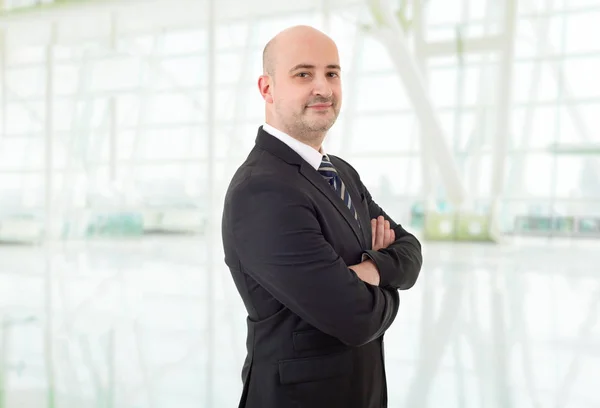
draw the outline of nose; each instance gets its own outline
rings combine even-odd
[[[327,98],[331,97],[333,92],[330,84],[326,77],[320,75],[315,78],[313,92],[314,95],[322,96]]]

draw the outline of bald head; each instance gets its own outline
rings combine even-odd
[[[274,75],[274,50],[276,39],[272,38],[266,45],[263,51],[263,74],[268,75]]]
[[[268,42],[263,52],[263,72],[258,81],[258,86],[265,103],[266,123],[319,150],[326,133],[336,120],[341,106],[341,71],[337,46],[332,39],[320,31],[308,26],[294,26],[281,32]]]
[[[275,72],[277,56],[282,52],[289,51],[295,47],[295,45],[309,42],[320,42],[328,43],[337,49],[333,40],[322,32],[312,27],[303,25],[298,25],[286,29],[280,32],[267,43],[263,51],[263,74],[269,75],[273,76]]]

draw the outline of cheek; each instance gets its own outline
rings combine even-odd
[[[277,110],[280,115],[287,116],[294,113],[298,110],[296,102],[288,96],[284,98],[279,98],[275,99],[274,104],[275,109]]]
[[[305,87],[290,86],[283,88],[279,88],[274,96],[274,104],[279,111],[296,112],[303,112],[306,106],[309,102],[311,98],[311,94],[309,89]]]
[[[335,96],[338,100],[340,102],[341,102],[342,96],[342,89],[339,85],[335,87],[334,86],[332,91]]]
[[[305,96],[301,95],[291,95],[286,98],[280,101],[281,105],[288,111],[296,111],[303,110],[307,104],[307,100]]]

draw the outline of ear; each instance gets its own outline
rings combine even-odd
[[[272,89],[271,85],[272,79],[270,76],[266,75],[261,75],[258,80],[258,85],[260,93],[264,100],[268,103],[273,103]]]

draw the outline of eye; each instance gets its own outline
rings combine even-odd
[[[301,72],[295,75],[302,78],[307,78],[310,74],[306,72]]]
[[[335,78],[339,77],[339,74],[335,72],[329,72],[328,75],[333,78]]]

